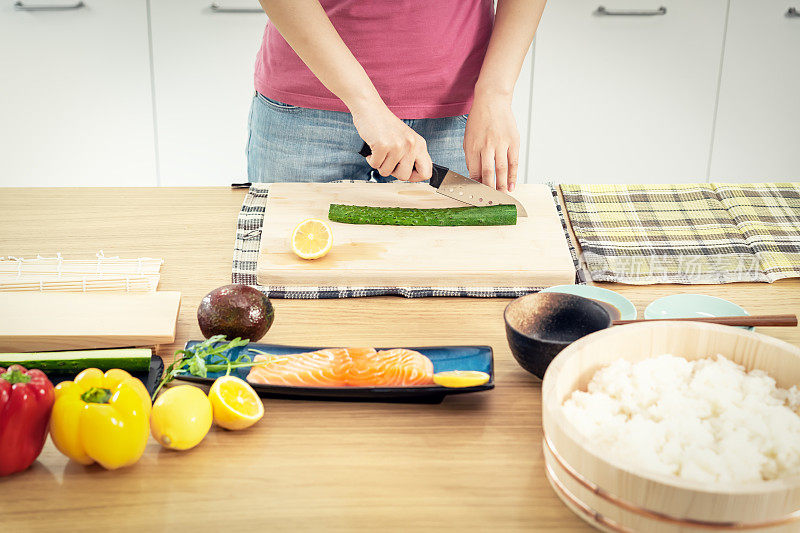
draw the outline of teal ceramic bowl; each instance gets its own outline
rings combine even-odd
[[[580,296],[594,300],[604,306],[613,319],[633,320],[637,318],[637,310],[632,302],[623,296],[611,290],[595,286],[587,285],[560,285],[547,288],[539,292],[550,292],[570,294]]]
[[[740,306],[730,301],[713,296],[698,294],[676,294],[657,299],[647,306],[644,313],[645,319],[684,318],[707,317],[740,316],[750,315],[747,311]],[[754,330],[754,327],[745,327],[742,329]]]

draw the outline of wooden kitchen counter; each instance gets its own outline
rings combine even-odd
[[[317,402],[265,399],[266,417],[254,427],[238,433],[214,428],[198,448],[185,452],[164,451],[152,438],[142,459],[133,467],[112,472],[67,461],[49,441],[38,461],[26,472],[0,479],[0,530],[48,531],[84,529],[213,530],[259,527],[271,531],[323,530],[330,531],[437,530],[480,531],[585,531],[590,529],[560,502],[545,479],[541,446],[540,381],[517,366],[505,341],[502,312],[508,300],[444,298],[410,300],[394,297],[335,300],[274,300],[277,320],[263,341],[307,345],[402,345],[489,344],[495,349],[496,388],[492,391],[447,398],[441,405]],[[161,289],[183,292],[176,344],[159,348],[165,360],[188,339],[201,339],[195,313],[201,297],[212,288],[229,283],[236,218],[245,191],[222,188],[163,189],[0,189],[0,255],[30,256],[39,253],[90,256],[102,249],[106,255],[163,257]],[[753,313],[800,313],[800,280],[771,284],[737,284],[718,286],[625,286],[604,284],[630,298],[641,312],[654,298],[677,292],[707,293],[733,299]],[[800,345],[799,328],[765,328],[761,331]]]

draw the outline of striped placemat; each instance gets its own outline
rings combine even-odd
[[[560,185],[570,221],[593,280],[638,284],[672,283],[689,284],[713,284],[737,282],[771,282],[784,278],[800,276],[800,183],[774,183],[740,184],[704,183],[671,185]]]
[[[329,299],[391,295],[409,298],[432,297],[470,297],[493,298],[513,298],[541,290],[545,287],[408,287],[385,287],[335,286],[305,287],[258,285],[257,278],[257,263],[260,244],[261,233],[269,190],[267,184],[253,184],[246,195],[238,217],[232,269],[232,282],[255,286],[268,296],[274,298],[301,299]],[[556,207],[558,211],[576,269],[576,283],[586,283],[586,273],[580,268],[577,254],[567,233],[567,225],[559,203],[555,201],[557,194],[555,188],[551,186]]]

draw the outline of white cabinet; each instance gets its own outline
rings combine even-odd
[[[678,182],[714,180],[800,180],[800,60],[800,17],[789,14],[800,12],[800,0],[553,0],[547,4],[532,51],[527,54],[511,103],[521,136],[519,181],[602,182]],[[267,18],[254,0],[0,0],[0,186],[157,185],[224,185],[246,179],[247,120],[253,89],[254,66]]]
[[[237,181],[247,181],[245,152],[249,106],[254,92],[253,77],[255,60],[267,19],[256,0],[220,0],[212,7],[211,0],[151,0],[154,80],[160,180],[161,185],[225,185]]]
[[[715,136],[712,155],[711,180],[758,181],[800,180],[800,15],[792,17],[789,11],[791,5],[800,13],[800,1],[782,0],[731,0],[731,4],[723,65]]]
[[[534,58],[531,141],[528,157],[529,181],[592,182],[672,182],[705,181],[707,176],[727,4],[727,0],[571,0],[548,2],[537,35]]]
[[[5,0],[0,3],[0,165],[0,186],[156,185],[152,99],[151,95],[146,0],[21,0],[22,5],[16,8],[11,0]]]

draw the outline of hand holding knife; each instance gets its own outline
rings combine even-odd
[[[432,168],[432,176],[428,183],[440,194],[472,206],[509,205],[517,205],[517,216],[526,217],[527,213],[521,203],[512,196],[454,172],[443,166],[433,163]],[[371,150],[368,144],[364,143],[359,153],[364,157],[371,155]]]

